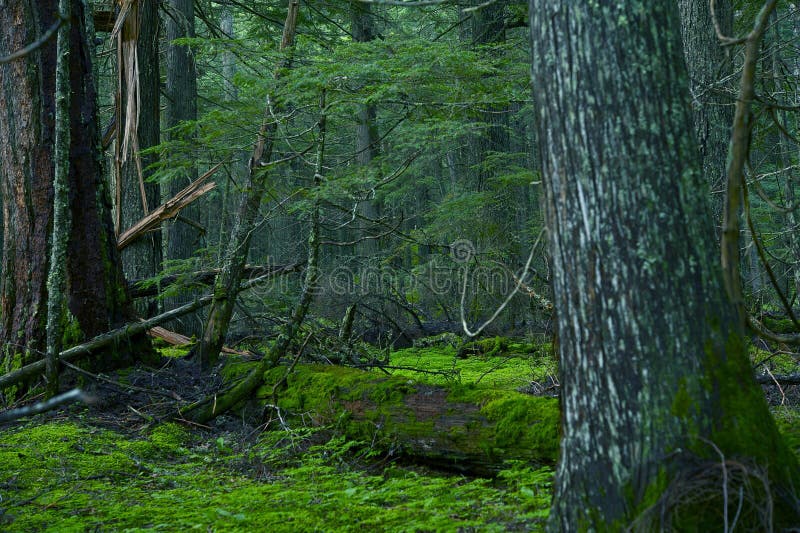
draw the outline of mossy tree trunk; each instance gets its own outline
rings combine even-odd
[[[639,516],[642,529],[656,528],[641,512],[655,504],[655,520],[670,516],[672,496],[684,489],[679,480],[693,468],[706,473],[709,484],[688,497],[706,512],[681,515],[717,527],[735,514],[735,502],[725,507],[717,448],[725,456],[767,468],[781,510],[789,514],[790,486],[800,483],[796,461],[777,432],[760,389],[755,385],[738,316],[726,298],[716,254],[707,191],[694,135],[677,4],[628,0],[612,4],[530,1],[533,64],[532,75],[545,182],[545,204],[553,264],[553,287],[558,319],[563,397],[563,438],[550,526],[551,531],[612,530],[629,525]]]
[[[56,40],[50,40],[34,52],[0,67],[0,113],[4,118],[0,123],[0,158],[3,200],[4,232],[0,337],[3,347],[2,367],[7,370],[38,359],[45,348],[46,292],[45,282],[49,265],[49,235],[53,222]],[[66,292],[68,308],[81,335],[89,339],[121,323],[130,311],[110,213],[110,197],[102,177],[96,114],[96,98],[91,59],[86,32],[83,2],[70,2],[69,58],[70,128],[68,189],[71,224],[66,253]],[[34,41],[57,21],[58,1],[30,3],[14,2],[0,9],[0,25],[6,29],[0,37],[0,57],[14,52]]]
[[[54,127],[54,194],[53,223],[50,260],[47,284],[47,316],[46,333],[47,339],[46,362],[47,396],[52,397],[58,393],[59,383],[59,366],[58,357],[61,350],[64,327],[63,323],[66,299],[66,251],[70,227],[68,186],[70,133],[69,116],[70,90],[69,75],[69,26],[63,23],[57,33],[57,50]],[[59,15],[64,19],[68,19],[69,7],[69,0],[59,0]]]
[[[263,384],[265,372],[277,366],[281,357],[285,355],[300,330],[314,298],[318,291],[318,283],[320,275],[319,263],[320,247],[320,203],[318,198],[314,198],[309,218],[309,231],[307,243],[307,256],[305,276],[301,294],[290,318],[282,329],[278,338],[271,346],[267,354],[244,378],[223,394],[214,396],[191,406],[183,411],[182,415],[192,420],[202,423],[208,421],[225,412],[249,397]],[[317,150],[313,180],[314,188],[309,192],[312,197],[318,194],[323,177],[327,112],[326,93],[323,87],[320,96],[320,115],[318,125]],[[293,27],[296,22],[298,3],[294,3],[288,16],[286,28]],[[218,294],[215,290],[214,303],[218,303]]]
[[[280,105],[268,97],[264,117],[249,165],[248,172],[244,184],[221,272],[215,281],[214,292],[214,299],[207,323],[197,348],[197,356],[202,366],[207,368],[216,364],[226,336],[238,294],[239,285],[249,252],[252,236],[262,199],[265,193],[268,182],[269,172],[267,168],[271,160],[277,125],[274,117],[280,115]],[[280,47],[281,51],[291,52],[294,42],[299,6],[299,1],[291,0],[289,4]],[[274,76],[279,77],[281,70],[289,65],[288,57],[278,63]]]

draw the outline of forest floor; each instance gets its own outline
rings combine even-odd
[[[330,427],[314,427],[301,423],[256,428],[237,416],[219,417],[211,427],[166,421],[175,410],[177,399],[184,402],[199,398],[219,384],[218,378],[200,375],[194,364],[179,357],[183,352],[164,350],[169,357],[162,368],[137,367],[108,376],[109,381],[90,380],[84,385],[98,401],[89,406],[77,405],[0,428],[0,531],[170,530],[243,531],[541,531],[549,511],[553,472],[550,466],[535,467],[512,461],[492,479],[455,474],[410,463],[391,451],[377,449],[369,443],[347,440]],[[451,346],[401,350],[391,355],[392,372],[432,384],[466,383],[477,387],[547,393],[554,387],[555,363],[543,350],[525,354],[508,354],[513,345],[478,356],[459,358]],[[800,387],[778,391],[767,387],[778,422],[795,450],[800,451]]]
[[[493,479],[466,476],[412,464],[390,451],[374,449],[368,442],[347,441],[329,427],[310,427],[300,423],[265,431],[234,416],[219,417],[210,427],[159,421],[174,413],[177,396],[185,402],[201,397],[216,386],[218,379],[200,375],[193,363],[173,356],[160,369],[138,367],[106,376],[110,381],[136,386],[136,391],[96,379],[83,385],[97,400],[90,406],[75,405],[56,413],[46,414],[0,428],[0,531],[168,530],[247,531],[343,531],[366,530],[419,531],[528,531],[541,529],[549,510],[553,469],[511,462]],[[431,383],[474,383],[491,388],[517,388],[530,385],[531,377],[556,371],[538,358],[503,355],[460,359],[451,348],[408,349],[392,355],[391,364],[405,368],[395,372]]]

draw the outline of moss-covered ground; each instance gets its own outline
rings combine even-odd
[[[542,531],[551,498],[552,468],[534,468],[524,462],[511,462],[492,479],[462,476],[403,463],[368,439],[348,441],[338,432],[342,423],[317,428],[296,418],[265,432],[230,418],[213,430],[148,419],[133,427],[109,423],[95,408],[73,407],[66,413],[40,416],[14,425],[0,426],[0,531],[137,531],[146,529],[172,531]],[[490,399],[481,404],[487,413],[517,421],[497,431],[517,431],[530,412],[512,413],[496,394],[529,388],[532,382],[551,382],[557,371],[548,346],[536,348],[509,340],[499,351],[487,340],[486,350],[465,357],[452,345],[400,350],[389,355],[390,372],[408,383],[450,386],[450,401],[473,401],[478,397]],[[795,452],[800,454],[800,410],[786,406],[772,408],[779,426]],[[783,372],[790,361],[773,354],[754,352],[754,361]],[[176,357],[186,353],[179,349],[164,355]],[[343,383],[336,382],[341,397]]]
[[[444,346],[420,348],[410,348],[396,351],[391,354],[389,364],[397,369],[391,370],[394,375],[401,375],[432,384],[460,383],[498,389],[511,390],[526,388],[534,381],[543,382],[557,374],[557,367],[549,344],[535,346],[521,342],[512,342],[507,343],[507,348],[492,353],[491,349],[485,353],[467,357],[459,357],[457,348],[453,346]],[[486,339],[491,343],[494,339]]]
[[[0,427],[0,531],[135,531],[143,529],[229,531],[474,531],[541,530],[549,510],[552,468],[534,468],[524,462],[510,462],[492,479],[469,477],[399,462],[395,455],[368,439],[361,441],[348,440],[340,433],[341,421],[328,427],[313,427],[297,417],[266,432],[236,424],[237,431],[207,430],[171,423],[142,423],[139,429],[109,429],[92,409],[74,407],[68,415],[35,418],[15,426]],[[454,347],[399,351],[391,356],[391,365],[429,371],[393,370],[399,376],[386,382],[453,384],[461,396],[492,389],[509,391],[527,385],[537,365],[536,354],[517,352],[457,359]],[[166,348],[164,356],[181,357],[186,350]],[[306,394],[325,394],[325,387],[316,386]],[[348,383],[336,381],[337,391]],[[331,379],[339,375],[334,368]]]
[[[234,442],[223,436],[199,435],[173,423],[158,425],[142,435],[129,435],[96,427],[74,420],[45,422],[38,420],[0,433],[0,531],[135,531],[147,529],[173,531],[195,530],[210,531],[446,531],[451,530],[476,531],[539,530],[549,504],[552,472],[548,469],[533,470],[519,464],[511,465],[494,480],[467,478],[384,462],[378,457],[369,457],[369,446],[307,431],[265,433],[250,443]]]

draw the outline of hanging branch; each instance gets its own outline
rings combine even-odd
[[[59,28],[57,40],[57,49],[55,103],[54,182],[52,239],[49,270],[47,281],[46,374],[47,382],[46,393],[49,398],[57,395],[59,386],[58,371],[58,355],[61,349],[63,333],[63,318],[65,306],[66,278],[66,255],[71,223],[69,207],[68,187],[70,164],[70,78],[69,58],[70,50],[70,24],[62,24]],[[59,15],[62,20],[68,19],[71,4],[68,0],[59,0]]]

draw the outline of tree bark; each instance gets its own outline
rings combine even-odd
[[[717,36],[709,0],[679,0],[681,27],[685,58],[688,69],[695,132],[699,148],[703,175],[713,194],[712,208],[716,224],[721,220],[723,193],[727,166],[726,164],[734,111],[734,95],[730,83],[725,81],[733,72],[732,60]],[[713,14],[720,31],[726,36],[731,36],[733,29],[733,8],[730,0],[716,0]]]
[[[120,222],[118,234],[121,234],[161,204],[160,185],[146,181],[153,172],[146,169],[156,160],[155,155],[141,155],[137,152],[160,144],[160,85],[159,52],[159,17],[157,0],[137,0],[120,33],[119,44],[123,51],[119,65],[120,89],[117,122],[122,133],[128,128],[137,141],[129,147],[129,154],[120,153],[122,137],[118,137],[117,148],[117,185],[121,202],[117,207]],[[162,259],[162,246],[161,231],[145,233],[122,252],[123,268],[127,277],[137,279],[154,277],[161,269]],[[156,300],[141,301],[137,306],[137,310],[141,315],[150,316],[156,313]],[[126,113],[128,109],[135,111],[131,116]],[[125,53],[129,49],[136,54]]]
[[[741,324],[725,293],[713,246],[713,230],[697,146],[693,134],[677,4],[628,0],[611,4],[530,1],[534,91],[545,184],[545,202],[553,266],[553,286],[559,333],[563,403],[563,435],[554,500],[549,527],[552,531],[625,528],[708,529],[732,520],[736,508],[723,497],[718,454],[767,469],[782,520],[794,519],[790,488],[800,483],[797,462],[778,433],[750,367]],[[694,493],[686,480],[692,470],[703,473],[705,484]],[[765,505],[763,500],[752,503],[753,516]],[[690,511],[676,512],[682,501]],[[725,487],[734,495],[739,486]]]
[[[194,0],[169,0],[165,21],[167,43],[166,64],[166,109],[165,118],[168,140],[193,142],[194,134],[186,135],[175,128],[185,121],[193,121],[197,119],[197,82],[196,67],[191,47],[172,43],[176,39],[195,36]],[[191,259],[203,236],[196,227],[177,219],[166,224],[166,256],[168,260]],[[184,174],[172,180],[168,186],[168,196],[172,197],[179,193],[182,189],[197,179],[198,171],[196,165],[190,164],[185,167]],[[171,326],[188,334],[202,334],[201,318],[191,316],[179,323]],[[176,307],[184,304],[192,298],[192,294],[187,294],[168,299],[164,304],[168,307]],[[195,206],[184,211],[185,217],[195,220],[203,210]]]
[[[46,279],[49,266],[49,235],[53,222],[54,139],[56,41],[50,40],[34,52],[0,67],[0,146],[4,226],[3,278],[0,284],[0,341],[3,345],[2,368],[8,371],[40,358],[45,348]],[[67,248],[67,305],[74,321],[73,334],[92,337],[122,322],[125,315],[130,312],[110,215],[110,198],[102,178],[96,122],[96,99],[90,54],[84,22],[84,2],[71,2],[69,43],[70,129],[68,189],[70,216],[72,220]],[[0,9],[0,24],[6,29],[0,37],[0,57],[14,52],[34,41],[56,22],[58,1],[52,0],[32,4],[16,2]]]

